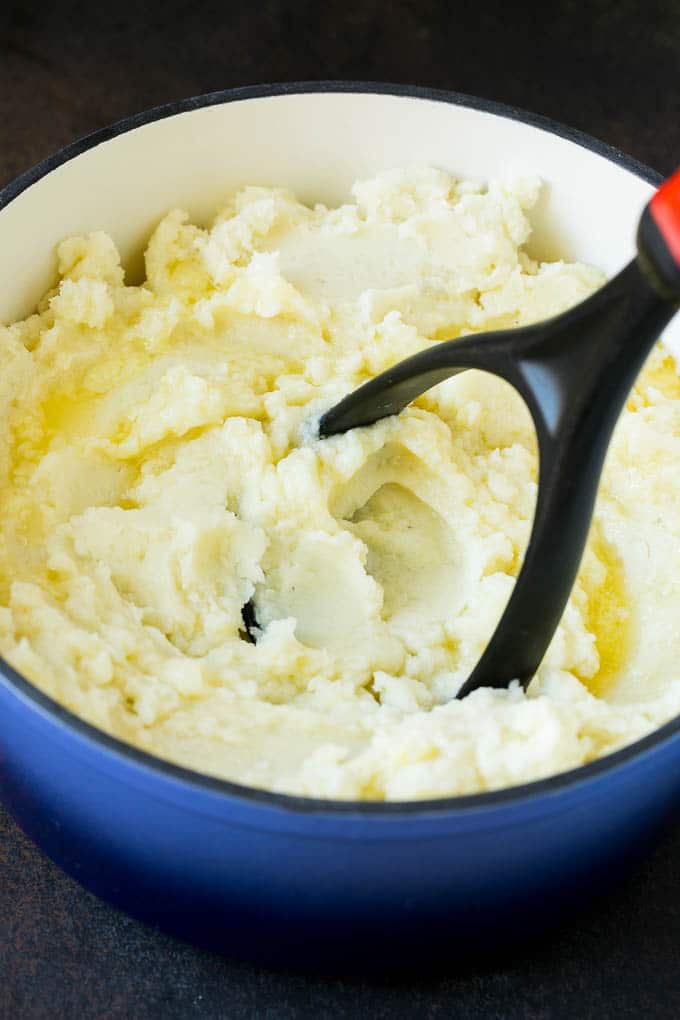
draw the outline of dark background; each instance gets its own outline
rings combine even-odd
[[[680,163],[680,0],[516,3],[491,0],[463,3],[422,0],[365,1],[253,0],[248,3],[136,3],[132,13],[90,3],[6,4],[0,11],[0,185],[75,137],[149,106],[214,89],[266,81],[335,78],[411,82],[449,88],[522,106],[594,134],[665,173]],[[353,1018],[494,1018],[505,1019],[680,1017],[680,828],[618,893],[526,955],[516,946],[505,960],[466,966],[435,977],[325,978],[275,973],[201,952],[148,930],[97,901],[47,861],[0,810],[0,1020],[19,1018],[151,1018]]]

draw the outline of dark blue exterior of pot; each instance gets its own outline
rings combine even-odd
[[[343,805],[260,793],[192,774],[125,747],[72,717],[8,670],[0,679],[1,756],[0,791],[3,802],[26,832],[53,860],[90,890],[136,917],[192,941],[229,953],[281,964],[334,966],[442,952],[449,956],[555,923],[587,898],[605,889],[645,851],[680,800],[680,733],[676,722],[636,745],[582,769],[529,786],[473,797],[398,805]]]

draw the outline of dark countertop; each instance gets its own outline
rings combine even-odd
[[[6,3],[0,12],[0,185],[73,138],[145,107],[213,89],[264,81],[322,78],[375,79],[430,84],[505,101],[551,116],[602,138],[665,173],[680,162],[680,0],[549,2],[540,8],[516,3],[455,4],[433,0],[317,2],[310,0],[263,0],[259,3],[136,3],[133,13],[105,13],[95,5],[64,0],[56,5]],[[0,810],[0,1018],[126,1019],[249,1018],[440,1017],[552,1020],[556,1018],[680,1017],[680,824],[648,863],[614,895],[544,943],[525,960],[517,950],[506,960],[421,979],[322,978],[278,973],[208,954],[148,930],[98,901],[52,865]]]

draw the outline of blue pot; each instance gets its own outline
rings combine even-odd
[[[70,716],[7,668],[0,680],[0,713],[3,745],[0,790],[3,802],[24,830],[52,859],[87,888],[133,916],[193,942],[236,955],[285,964],[348,965],[439,951],[451,957],[556,923],[586,899],[606,890],[648,847],[680,799],[680,733],[677,721],[637,744],[583,768],[526,786],[477,796],[401,804],[344,804],[270,794],[203,777],[124,746]]]
[[[21,827],[53,860],[87,888],[133,916],[189,940],[224,952],[279,963],[345,965],[441,952],[449,959],[472,948],[523,937],[537,927],[556,923],[586,899],[607,888],[651,845],[680,800],[680,718],[648,737],[588,766],[528,785],[480,795],[410,803],[343,803],[277,795],[213,779],[169,764],[119,742],[76,718],[3,664],[0,674],[0,796]],[[319,84],[242,90],[214,95],[144,114],[91,137],[48,160],[0,193],[0,270],[4,222],[21,223],[21,201],[50,188],[49,200],[66,186],[73,198],[85,175],[114,166],[105,203],[111,217],[121,217],[114,192],[123,162],[109,146],[167,123],[187,131],[187,118],[249,103],[262,122],[270,101],[310,103],[304,115],[317,117],[321,131],[326,109],[337,115],[337,102],[384,102],[388,121],[395,102],[404,104],[404,121],[425,107],[428,117],[451,111],[465,121],[531,138],[555,151],[556,167],[571,152],[597,175],[603,164],[623,188],[631,177],[643,203],[657,176],[592,140],[517,111],[450,94],[397,87]],[[43,288],[50,267],[16,258],[16,279],[28,305]],[[56,226],[45,227],[63,237],[70,210],[54,204]],[[144,174],[143,162],[132,160],[131,175]],[[73,229],[83,229],[78,215],[73,213]],[[592,257],[609,270],[606,257]],[[300,110],[291,104],[291,124]],[[171,205],[161,193],[158,207]],[[14,219],[2,219],[15,206]]]

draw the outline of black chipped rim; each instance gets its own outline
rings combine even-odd
[[[277,793],[220,779],[171,763],[123,742],[86,722],[33,685],[0,656],[0,677],[40,714],[66,731],[159,778],[224,796],[225,804],[234,800],[258,804],[296,815],[353,815],[362,818],[440,816],[473,809],[496,808],[516,802],[527,802],[580,785],[643,757],[667,743],[680,732],[680,715],[642,738],[593,762],[529,783],[469,795],[422,800],[381,802],[325,799]],[[100,144],[135,129],[166,118],[199,109],[238,101],[301,94],[325,94],[338,93],[383,95],[445,103],[460,106],[527,124],[583,147],[657,187],[663,179],[659,173],[607,143],[541,115],[531,113],[517,107],[456,92],[425,87],[377,82],[312,81],[256,85],[218,91],[162,105],[123,119],[83,137],[42,160],[0,190],[0,210],[53,170]]]

